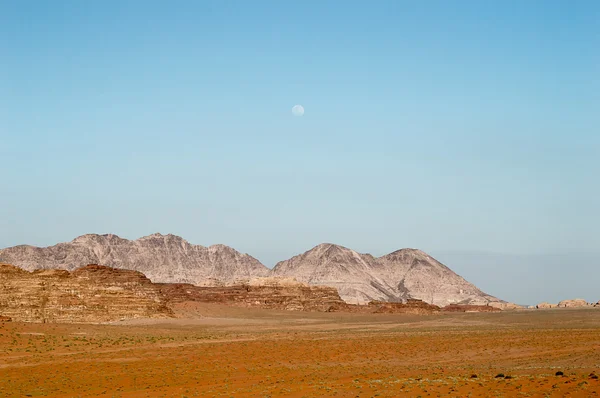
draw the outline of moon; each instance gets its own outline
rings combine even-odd
[[[303,106],[301,105],[296,105],[292,107],[292,114],[295,116],[299,117],[303,116],[305,111]]]

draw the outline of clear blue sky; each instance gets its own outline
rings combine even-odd
[[[465,251],[521,254],[600,253],[600,2],[594,1],[302,1],[4,1],[0,3],[0,221],[0,247],[24,243],[48,245],[90,232],[113,233],[132,239],[155,232],[178,234],[197,244],[225,243],[253,255],[269,265],[325,241],[380,255],[405,246],[431,251]],[[302,103],[307,113],[294,118],[290,107]]]

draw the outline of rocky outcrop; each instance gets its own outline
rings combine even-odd
[[[360,254],[348,248],[331,244],[321,244],[307,252],[277,264],[273,270],[273,275],[292,277],[305,283],[331,286],[337,288],[343,300],[352,304],[365,304],[371,301],[403,302],[410,298],[419,299],[432,304],[443,306],[454,303],[482,305],[493,302],[503,303],[502,301],[483,292],[445,266],[422,251],[414,249],[403,249],[381,257],[376,258],[368,254]]]
[[[582,307],[597,306],[590,303],[583,299],[570,299],[568,300],[563,300],[557,304],[553,304],[545,302],[536,305],[535,308],[539,309],[562,308],[575,308]]]
[[[135,271],[121,270],[95,265],[90,265],[71,272],[63,270],[41,270],[30,272],[3,263],[0,267],[0,315],[16,321],[31,322],[77,323],[95,323],[142,317],[146,318],[170,316],[171,312],[158,287],[142,274]]]
[[[506,302],[491,302],[487,305],[497,308],[501,310],[511,310],[524,309],[525,307],[514,303]]]
[[[68,243],[61,243],[51,247],[41,248],[25,245],[0,250],[0,260],[20,267],[26,270],[47,269],[58,269],[73,270],[88,264],[101,264],[116,268],[140,271],[154,282],[169,283],[189,283],[199,285],[225,285],[268,275],[270,270],[254,258],[224,245],[215,245],[208,247],[193,245],[178,236],[155,234],[132,241],[110,234],[105,235],[88,234],[79,237]]]
[[[201,287],[188,284],[159,284],[161,292],[170,304],[180,303],[190,301],[196,302],[219,303],[241,307],[299,311],[313,311],[326,312],[347,310],[347,305],[340,297],[336,289],[322,286],[310,286],[290,279],[266,278],[261,278],[240,285],[217,287]]]
[[[423,302],[425,301],[414,299],[410,299],[405,303],[370,301],[367,306],[371,313],[390,313],[411,314],[426,315],[440,312],[440,307]]]
[[[538,309],[546,309],[557,308],[557,306],[558,305],[545,302],[543,302],[536,305],[537,310]]]
[[[589,304],[588,304],[586,300],[582,299],[572,299],[568,300],[564,300],[558,303],[558,307],[561,308],[565,308],[584,307],[591,305]]]
[[[469,305],[451,304],[440,309],[444,312],[498,312],[502,311],[501,309],[490,305]]]

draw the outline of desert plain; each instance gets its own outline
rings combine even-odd
[[[119,321],[107,324],[0,323],[0,397],[278,397],[464,397],[473,396],[510,397],[593,397],[600,394],[600,308],[507,311],[490,313],[448,313],[428,315],[327,313],[315,313],[236,308],[206,303],[192,303],[178,307],[178,318]]]

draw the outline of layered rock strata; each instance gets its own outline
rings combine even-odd
[[[171,310],[166,306],[166,302],[158,287],[142,274],[136,271],[122,270],[96,265],[90,265],[71,272],[63,270],[41,270],[29,272],[8,264],[0,264],[0,316],[9,317],[14,321],[65,323],[97,323],[113,321],[122,319],[164,317],[171,316]]]
[[[159,284],[161,292],[169,303],[179,303],[188,301],[226,304],[241,307],[301,311],[315,311],[324,312],[345,310],[348,306],[340,297],[336,289],[323,286],[311,286],[294,281],[286,280],[279,281],[275,278],[265,278],[265,280],[258,279],[240,285],[217,287],[201,287],[188,284]]]

